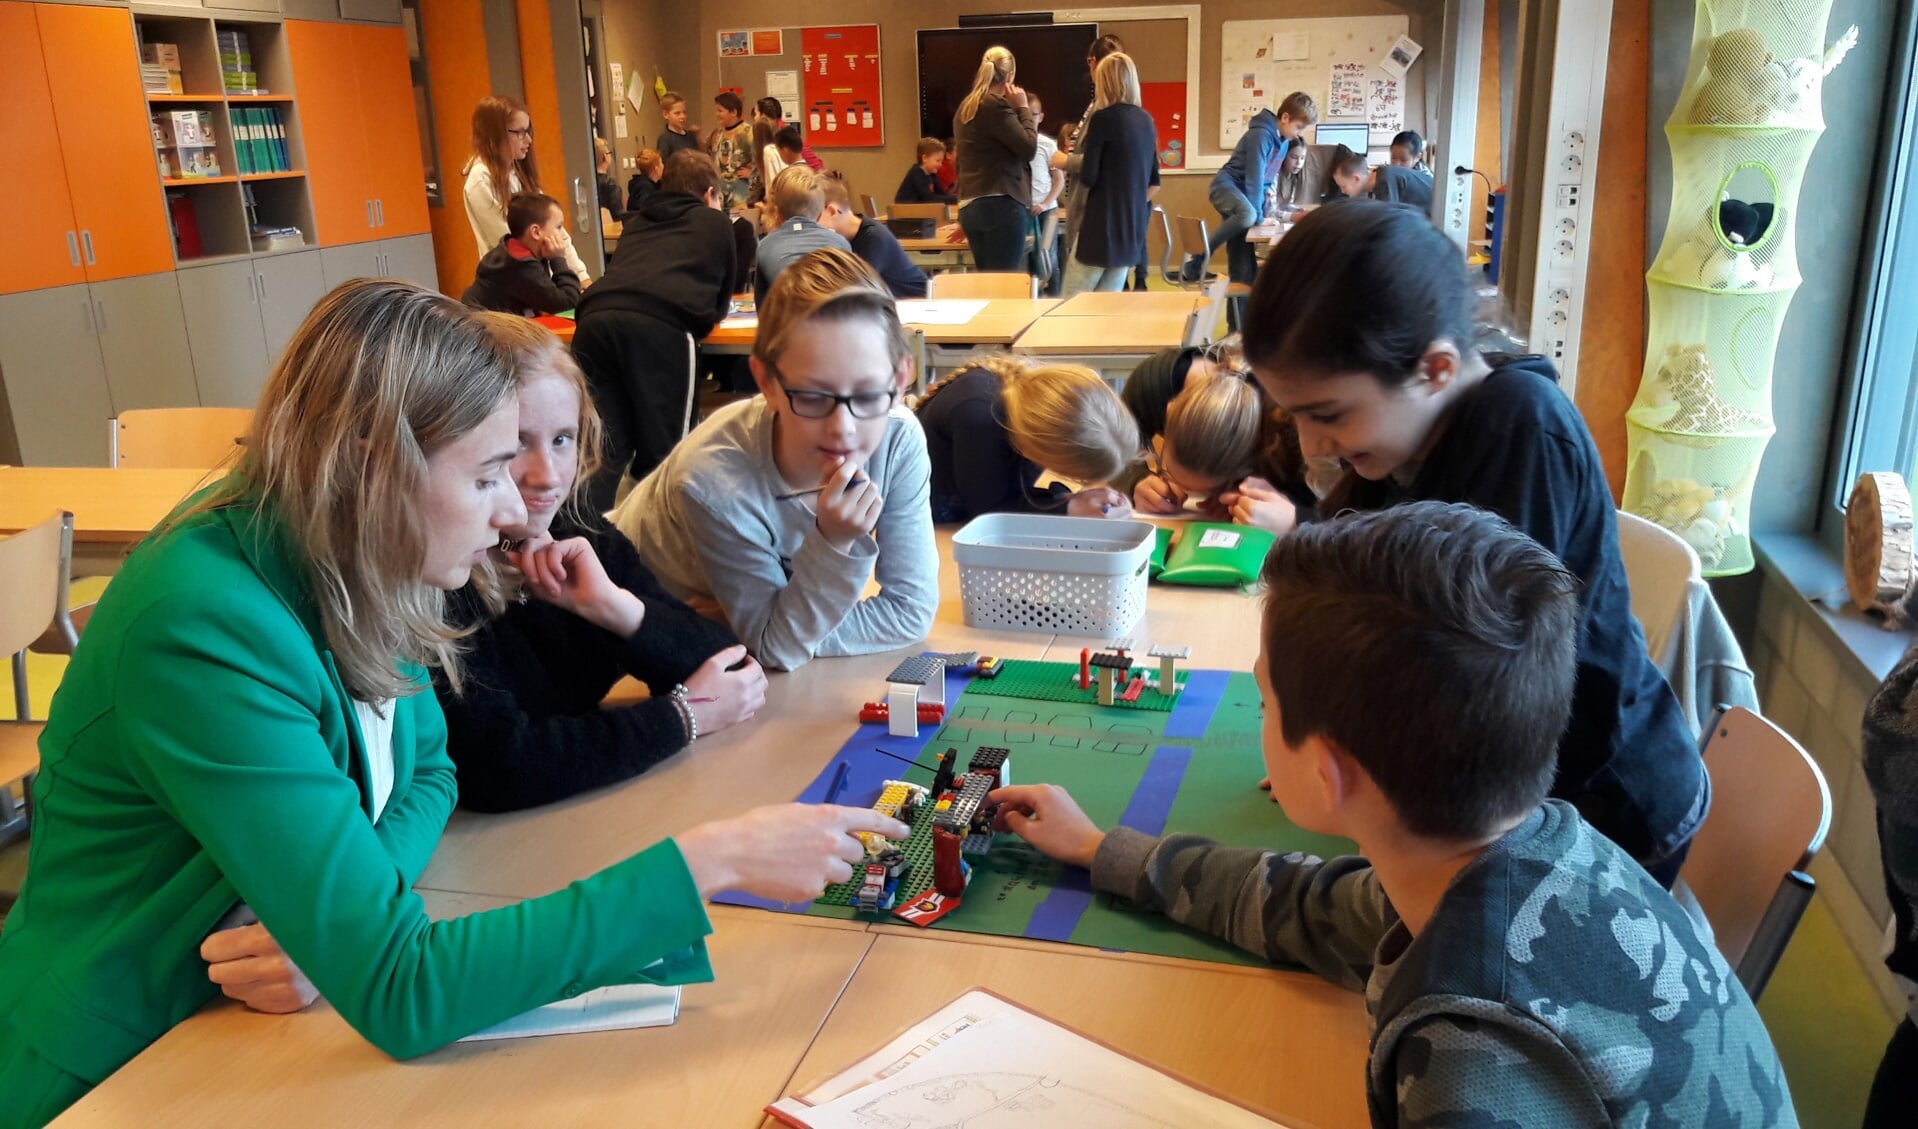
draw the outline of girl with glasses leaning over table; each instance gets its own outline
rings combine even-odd
[[[913,371],[893,298],[869,266],[848,252],[828,249],[810,254],[784,268],[761,307],[751,368],[760,396],[722,408],[685,439],[620,505],[613,518],[672,596],[719,612],[764,667],[788,671],[817,656],[842,656],[890,650],[925,638],[936,611],[938,562],[930,512],[930,468],[924,433],[899,398]],[[876,577],[880,592],[861,599],[869,577]]]

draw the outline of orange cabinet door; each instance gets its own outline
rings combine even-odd
[[[74,217],[80,229],[88,281],[99,281],[172,270],[174,255],[153,146],[147,103],[140,79],[131,17],[126,9],[38,3],[35,7],[41,47]]]
[[[377,194],[370,174],[366,140],[368,110],[362,99],[353,55],[361,46],[354,25],[288,20],[283,27],[292,66],[296,109],[302,129],[307,157],[307,179],[312,197],[319,245],[332,246],[375,240],[380,234],[373,225],[371,201]],[[374,108],[374,118],[392,116],[391,108]]]
[[[414,94],[403,29],[397,27],[353,26],[357,42],[358,74],[369,163],[370,191],[379,201],[376,217],[384,220],[377,233],[385,239],[430,232],[430,224]]]
[[[0,257],[0,295],[85,282],[77,227],[74,222],[51,96],[41,52],[34,7],[31,3],[0,2],[0,108],[0,149],[9,163],[8,194],[15,214],[25,221],[14,226],[9,253]]]

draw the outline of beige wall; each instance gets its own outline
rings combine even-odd
[[[604,58],[640,75],[642,86],[649,89],[656,74],[663,75],[669,87],[685,94],[696,117],[703,108],[699,91],[704,89],[695,45],[699,36],[698,20],[686,18],[687,5],[666,0],[599,0],[598,9]],[[617,176],[622,188],[632,174],[625,162],[642,149],[655,145],[663,125],[649,93],[642,107],[627,106],[628,139],[611,138],[618,161]],[[610,96],[603,103],[609,116],[616,104]],[[606,124],[609,134],[612,129],[610,116]]]

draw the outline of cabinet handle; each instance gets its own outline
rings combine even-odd
[[[268,300],[267,287],[267,278],[263,275],[256,275],[258,294],[262,305]]]
[[[66,237],[69,248],[70,259],[71,265],[77,268],[82,265],[78,239],[74,231],[70,230],[66,232]]]
[[[249,301],[257,304],[258,299],[257,282],[257,276],[249,273],[248,279],[249,287]]]
[[[97,324],[99,332],[104,335],[108,329],[108,325],[105,307],[103,303],[96,301],[92,303],[97,311]]]
[[[83,230],[81,234],[85,263],[89,266],[96,265],[95,255],[92,243],[90,230]]]
[[[368,198],[365,202],[367,225],[370,229],[375,226],[373,215],[373,201]]]
[[[375,198],[374,202],[377,225],[383,228],[385,223],[384,219],[383,202],[383,198]]]
[[[92,335],[97,332],[95,326],[93,306],[91,301],[87,299],[83,299],[83,311],[88,333]]]

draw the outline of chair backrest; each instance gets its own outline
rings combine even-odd
[[[1177,217],[1175,223],[1181,251],[1184,255],[1209,255],[1208,244],[1208,231],[1206,223],[1202,218],[1181,215]]]
[[[1696,552],[1677,534],[1653,522],[1620,509],[1616,515],[1620,552],[1630,591],[1631,610],[1646,639],[1648,653],[1668,678],[1672,677],[1682,619],[1687,613],[1688,585],[1703,582],[1701,564]]]
[[[1831,818],[1831,795],[1818,765],[1788,733],[1755,712],[1739,707],[1724,711],[1708,735],[1703,753],[1712,788],[1710,812],[1694,839],[1680,874],[1713,929],[1720,950],[1754,998],[1775,964],[1809,898],[1810,880],[1801,873],[1826,840]],[[1782,900],[1796,903],[1795,912],[1779,913],[1773,905]]]
[[[880,213],[877,202],[874,196],[870,194],[863,194],[861,198],[865,217],[877,219]]]
[[[113,466],[131,468],[171,468],[194,469],[219,467],[237,453],[252,422],[253,409],[195,407],[129,410],[121,413],[113,423]]]
[[[942,223],[949,221],[949,205],[937,203],[893,203],[889,213],[889,218],[915,219],[934,219]]]
[[[1008,299],[1035,298],[1037,294],[1037,279],[1032,275],[1022,272],[943,272],[929,279],[928,297],[934,299],[970,298],[975,299]]]
[[[1151,209],[1152,221],[1159,231],[1164,247],[1160,270],[1162,280],[1174,285],[1184,285],[1174,266],[1177,246],[1170,218],[1162,206],[1154,204]]]
[[[1209,344],[1217,324],[1230,281],[1226,276],[1219,276],[1204,284],[1201,298],[1188,318],[1182,343],[1184,347],[1197,347]]]
[[[70,514],[56,513],[41,523],[0,540],[0,591],[6,594],[0,601],[0,653],[14,657],[13,665],[16,718],[25,720],[31,717],[23,651],[49,629],[61,604],[64,571],[70,559]]]

